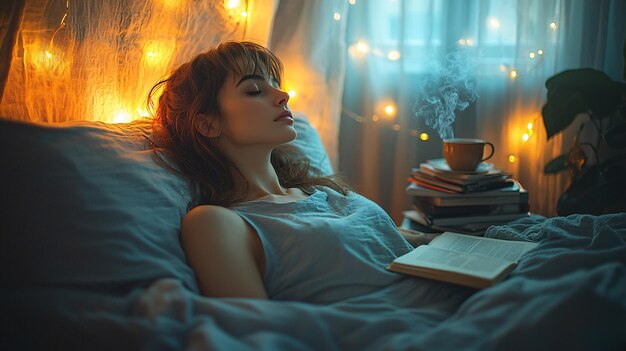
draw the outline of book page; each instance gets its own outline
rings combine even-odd
[[[447,250],[434,247],[427,245],[421,245],[410,253],[396,259],[394,263],[418,267],[459,273],[491,280],[513,263],[497,258],[485,257]]]
[[[517,262],[524,253],[537,246],[537,243],[501,240],[488,238],[471,236],[457,233],[446,232],[431,241],[430,246],[441,248],[454,251],[483,256],[499,258],[510,261]]]

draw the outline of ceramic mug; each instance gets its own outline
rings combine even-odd
[[[480,139],[458,138],[444,139],[444,157],[448,164],[451,170],[456,171],[470,172],[475,171],[480,163],[492,157],[494,153],[495,149],[492,143]],[[491,146],[491,151],[488,156],[483,158],[485,144]]]

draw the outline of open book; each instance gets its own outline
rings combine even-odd
[[[505,278],[516,265],[522,255],[535,247],[537,243],[504,240],[480,237],[449,232],[445,232],[434,239],[427,245],[422,245],[410,252],[397,258],[386,268],[390,271],[462,285],[480,289],[488,287]]]

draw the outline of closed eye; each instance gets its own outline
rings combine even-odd
[[[258,90],[260,91],[254,91],[245,93],[248,95],[253,96],[254,96],[258,95],[262,93],[262,91]]]

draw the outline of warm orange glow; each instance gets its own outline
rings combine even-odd
[[[59,74],[66,72],[69,67],[69,63],[65,58],[64,52],[51,48],[45,49],[39,49],[35,48],[34,50],[29,50],[26,52],[27,60],[32,66],[36,70],[48,75]]]
[[[421,133],[420,135],[420,139],[423,141],[427,141],[429,139],[429,135],[428,134],[424,132],[425,133]]]
[[[396,109],[394,105],[390,104],[389,104],[385,106],[385,113],[389,116],[394,116],[396,112]]]
[[[224,6],[226,9],[229,15],[232,17],[240,16],[244,18],[248,17],[250,14],[248,13],[246,1],[244,0],[243,1],[237,0],[225,0],[224,2]]]
[[[527,128],[530,130],[534,129],[533,128],[533,124],[534,123],[530,122],[527,124]]]
[[[530,137],[528,133],[524,133],[522,136],[522,140],[525,142],[529,140],[529,136]]]
[[[399,52],[395,50],[393,50],[389,52],[387,56],[389,60],[395,61],[400,59],[401,56]]]
[[[362,53],[365,54],[369,52],[370,50],[370,48],[366,41],[359,41],[356,45],[357,50]]]
[[[372,116],[372,121],[374,122],[378,122],[379,120],[379,116],[375,114]]]
[[[138,108],[137,111],[138,116],[142,118],[149,118],[150,116],[149,112],[146,110],[142,108]]]
[[[132,121],[131,114],[124,110],[120,110],[115,113],[112,123],[127,123]]]
[[[511,163],[515,163],[517,159],[515,155],[510,154],[508,157],[508,161]]]
[[[240,6],[240,1],[238,0],[226,0],[225,3],[225,7],[228,9],[234,9]]]
[[[175,7],[180,5],[180,1],[178,0],[160,0],[161,3],[165,6],[171,8],[175,8]]]
[[[392,127],[393,130],[395,131],[399,131],[401,128],[402,127],[398,124],[394,124]]]
[[[292,89],[288,91],[288,96],[289,94],[290,98],[294,98],[296,95],[296,91]]]
[[[144,53],[142,62],[148,67],[162,69],[166,68],[169,64],[174,52],[176,45],[175,41],[171,40],[158,41],[154,40],[152,41],[148,41],[144,43],[143,50]]]

